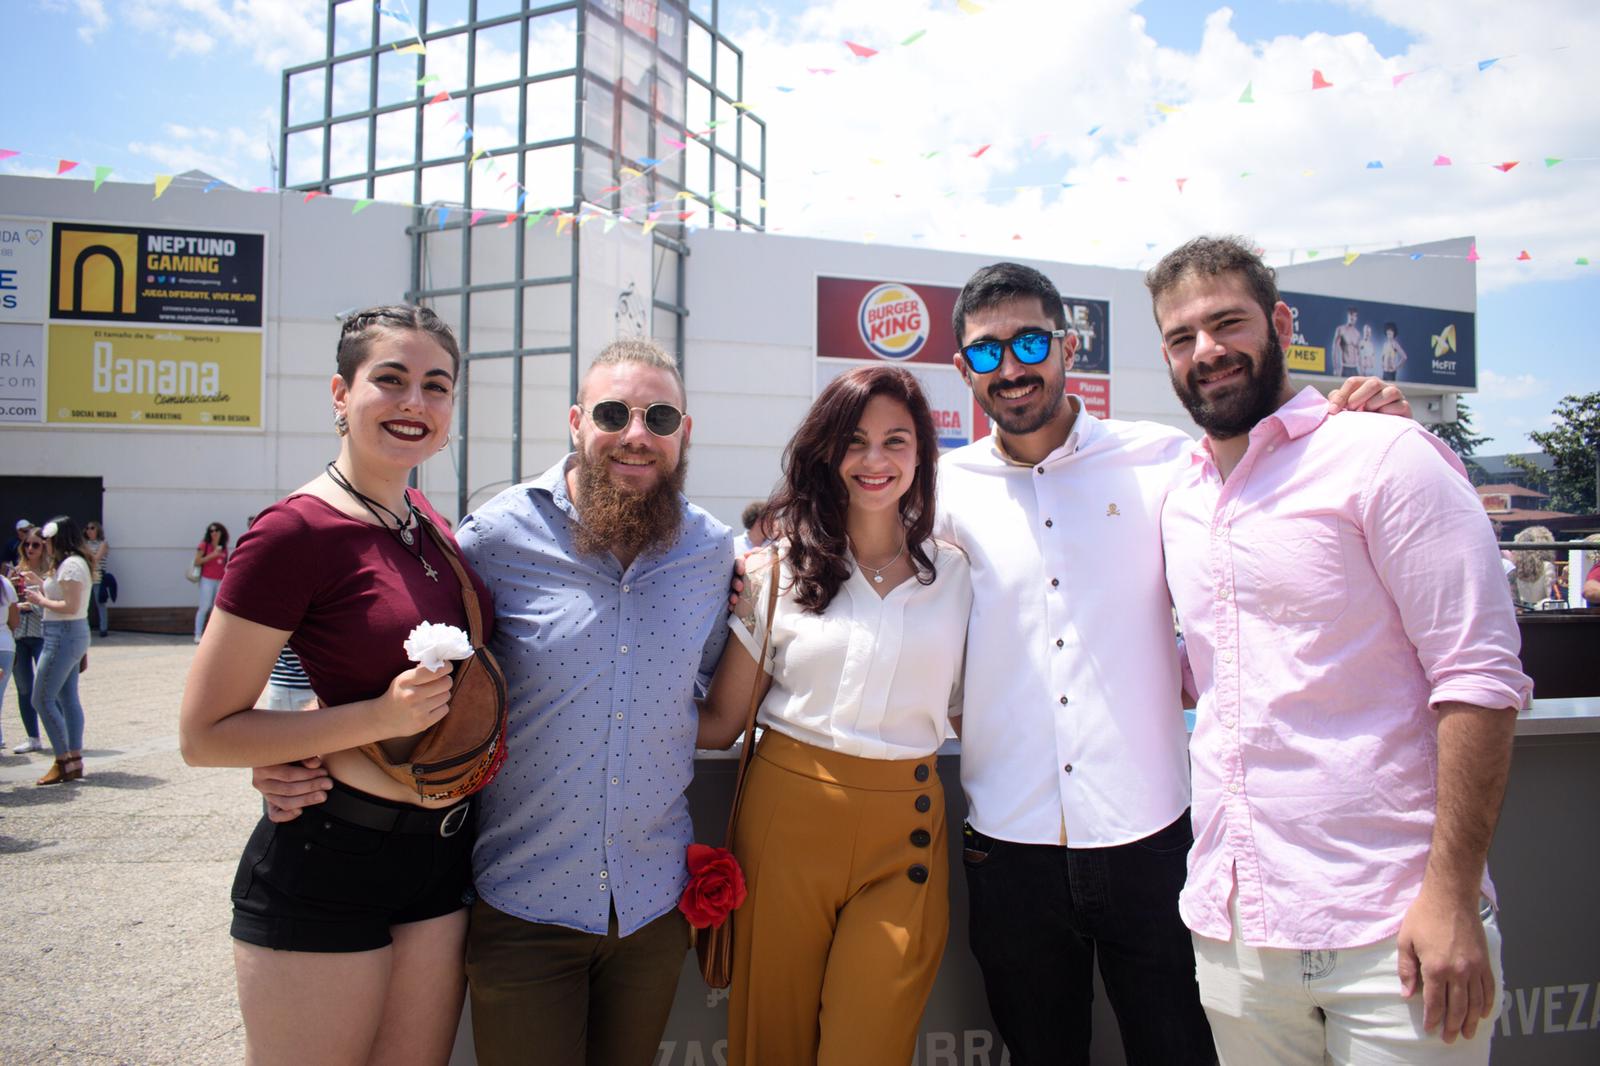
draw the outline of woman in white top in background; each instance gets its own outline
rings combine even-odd
[[[40,584],[29,583],[25,588],[26,601],[43,610],[43,649],[33,677],[32,700],[55,754],[55,764],[36,784],[43,786],[82,779],[84,714],[78,695],[79,664],[91,644],[87,620],[88,598],[93,572],[85,551],[80,527],[64,514],[43,525],[39,535],[47,542],[56,565],[52,575]]]
[[[902,368],[879,365],[850,371],[824,388],[786,449],[784,478],[771,503],[780,540],[749,559],[747,580],[701,722],[700,745],[726,748],[740,731],[754,684],[765,692],[757,720],[765,731],[749,769],[733,844],[750,892],[734,915],[734,963],[729,1016],[729,1062],[736,1066],[910,1064],[919,1022],[938,969],[948,928],[947,827],[934,756],[960,712],[959,698],[971,587],[967,559],[957,548],[931,539],[938,439],[927,402],[914,378]],[[766,616],[776,554],[779,596],[771,618]],[[772,638],[766,663],[756,664],[768,629]]]

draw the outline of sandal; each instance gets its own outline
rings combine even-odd
[[[36,786],[42,786],[62,783],[75,778],[68,777],[68,769],[69,761],[61,757],[57,757],[45,775],[36,781]],[[78,774],[81,776],[81,765]]]

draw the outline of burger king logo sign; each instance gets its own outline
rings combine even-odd
[[[891,283],[877,286],[868,292],[862,300],[858,315],[858,330],[863,343],[874,353],[883,359],[902,360],[914,357],[926,343],[929,335],[929,315],[926,303],[914,290],[904,285]]]

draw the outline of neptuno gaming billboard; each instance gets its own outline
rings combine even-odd
[[[1294,314],[1294,340],[1285,353],[1290,371],[1341,378],[1359,374],[1395,381],[1468,389],[1476,388],[1475,321],[1474,313],[1286,292],[1279,294]]]
[[[50,227],[48,297],[45,313],[44,396],[38,406],[46,423],[154,428],[259,429],[262,405],[265,238],[263,234],[40,220],[34,231]],[[4,410],[24,409],[23,402],[1,401]],[[18,338],[7,338],[7,351],[17,348]]]

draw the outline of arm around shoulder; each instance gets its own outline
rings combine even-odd
[[[772,602],[772,594],[777,578],[770,561],[771,554],[751,554],[745,589],[736,612],[727,619],[731,635],[736,638],[727,642],[717,665],[706,700],[701,703],[697,748],[727,749],[744,730],[753,700],[757,703],[764,698],[771,685],[770,654],[765,665],[757,660],[769,642],[767,609]]]

